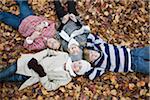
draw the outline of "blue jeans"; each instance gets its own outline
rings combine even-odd
[[[142,48],[138,48],[131,50],[131,69],[136,72],[140,72],[146,74],[150,74],[150,46],[149,46]]]
[[[13,27],[14,29],[18,30],[20,24],[23,19],[30,15],[33,15],[33,12],[31,8],[29,8],[28,3],[28,1],[26,0],[16,0],[16,1],[19,6],[20,12],[21,13],[17,16],[8,12],[0,12],[0,21],[1,21],[6,24]]]
[[[0,72],[0,82],[22,82],[26,81],[29,77],[24,75],[16,74],[17,67],[17,63],[13,63],[13,64]]]

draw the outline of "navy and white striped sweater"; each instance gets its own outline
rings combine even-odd
[[[110,44],[107,43],[101,39],[98,35],[90,34],[89,34],[87,38],[87,48],[93,48],[91,49],[96,50],[100,52],[101,52],[101,56],[95,61],[94,60],[93,64],[95,67],[88,71],[85,75],[89,77],[89,79],[93,80],[95,78],[102,75],[105,71],[121,72],[125,72],[132,71],[131,68],[131,60],[130,49],[128,48],[123,47],[125,46],[117,46]]]

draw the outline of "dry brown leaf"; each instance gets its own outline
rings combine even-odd
[[[45,90],[43,87],[41,90],[43,94],[43,95],[47,95],[50,94],[46,91],[48,90]]]
[[[44,100],[42,96],[39,95],[37,98],[37,100]]]
[[[141,89],[140,92],[140,96],[145,95],[147,91],[146,89]]]
[[[2,44],[4,43],[0,44],[0,50],[4,50],[4,44]]]
[[[111,78],[110,76],[110,79],[112,83],[112,84],[116,84],[117,83],[116,78],[117,80],[116,76],[112,76]]]
[[[64,87],[60,87],[59,89],[61,92],[65,92],[65,91]]]
[[[129,83],[129,90],[133,90],[135,86],[133,83]]]
[[[24,95],[23,95],[21,99],[22,100],[28,100],[28,97]]]
[[[145,86],[145,82],[143,81],[139,81],[141,82],[137,82],[137,84],[136,84],[138,87]]]
[[[115,96],[117,95],[117,91],[114,89],[110,91],[111,94]]]

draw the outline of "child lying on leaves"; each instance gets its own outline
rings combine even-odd
[[[89,69],[90,67],[90,63],[84,60],[81,60],[73,62],[72,61],[68,54],[66,52],[56,51],[50,49],[46,49],[42,51],[34,54],[22,54],[20,58],[17,60],[18,61],[0,72],[0,82],[24,82],[21,86],[19,90],[21,90],[38,82],[42,82],[41,83],[48,91],[55,90],[61,86],[68,84],[71,81],[72,77],[76,77],[76,75],[82,75],[84,74],[86,70],[84,69]]]
[[[93,68],[92,68],[87,72],[84,74],[92,80],[99,76],[100,76],[107,71],[118,72],[129,72],[127,71],[136,72],[140,72],[146,74],[150,74],[150,51],[150,46],[149,46],[142,48],[138,48],[130,50],[131,49],[124,47],[126,46],[117,46],[110,44],[107,43],[101,39],[98,35],[90,34],[87,39],[87,48],[84,49],[84,58],[91,63],[91,64]]]

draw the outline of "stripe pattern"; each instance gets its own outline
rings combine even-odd
[[[92,80],[97,77],[101,75],[105,72],[107,71],[118,72],[125,72],[132,71],[131,68],[131,60],[130,49],[125,47],[126,46],[117,46],[110,44],[109,44],[104,41],[97,35],[93,34],[89,34],[88,38],[87,39],[87,48],[90,48],[97,51],[101,52],[102,55],[97,60],[93,62],[93,64],[95,67],[86,73],[86,77],[87,76]]]

